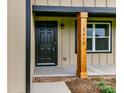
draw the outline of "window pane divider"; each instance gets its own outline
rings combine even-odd
[[[105,37],[94,37],[97,38],[108,38],[109,39],[111,37],[107,36]]]
[[[111,33],[111,25],[109,23],[109,42],[108,46],[109,44],[108,48],[109,46],[109,50],[110,52],[110,48],[112,45],[110,43],[111,41],[112,43],[111,39],[110,39],[112,34]],[[110,46],[110,45],[111,45],[111,46]]]
[[[95,50],[95,24],[93,24],[93,41],[92,44],[93,42],[92,48],[94,52]]]
[[[93,26],[93,35],[91,36],[87,36],[88,39],[92,39],[92,50],[87,50],[87,52],[110,52],[111,48],[111,41],[112,43],[111,39],[112,35],[111,32],[111,28],[112,28],[110,23],[94,22],[88,22],[88,24],[92,24]],[[97,24],[108,24],[109,26],[109,36],[95,36],[95,35],[96,31],[95,33],[96,27],[95,29],[96,25]],[[96,39],[99,38],[108,39],[109,43],[108,44],[108,50],[96,50]]]
[[[93,38],[91,35],[91,37],[87,36],[87,38]]]

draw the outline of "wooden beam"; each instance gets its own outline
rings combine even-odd
[[[87,34],[87,23],[88,13],[86,12],[81,12],[77,14],[77,38],[78,36],[77,41],[77,76],[81,78],[86,79],[87,77],[87,59],[86,61],[87,57],[86,59],[87,51],[86,53],[87,43],[86,34],[87,36],[86,32]]]

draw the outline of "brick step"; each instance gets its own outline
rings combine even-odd
[[[35,83],[46,82],[52,82],[65,81],[69,81],[73,79],[76,79],[78,77],[74,76],[49,76],[47,77],[33,77],[33,81],[31,82]]]

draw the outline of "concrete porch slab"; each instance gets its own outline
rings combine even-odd
[[[76,72],[76,67],[74,64],[73,66],[61,67],[56,66],[52,67],[54,66],[50,67],[36,67],[34,72],[34,76],[75,76]]]
[[[52,82],[48,83],[50,82],[47,82],[43,83],[32,83],[31,93],[71,93],[71,92],[65,83],[66,82]]]
[[[73,66],[61,67],[56,67],[58,66],[52,67],[36,67],[34,73],[34,77],[39,77],[44,76],[42,77],[47,76],[75,76],[76,74],[76,65],[71,65]],[[116,65],[114,64],[106,64],[104,65],[87,65],[88,76],[89,75],[116,75]]]
[[[106,65],[102,64],[104,65],[88,65],[88,74],[91,75],[116,75],[116,65],[114,64],[106,64],[108,65],[104,64]]]

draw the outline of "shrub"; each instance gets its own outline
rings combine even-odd
[[[98,84],[99,88],[101,86],[105,86],[106,85],[104,81],[100,81]]]
[[[100,88],[100,93],[116,93],[115,89],[113,87],[106,85],[104,81],[100,81],[98,84],[99,90]]]

